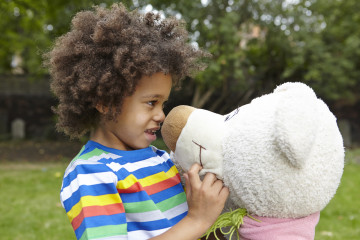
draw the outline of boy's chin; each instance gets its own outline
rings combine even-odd
[[[145,133],[145,138],[146,136],[147,141],[149,144],[149,145],[157,139],[157,137],[155,133],[153,134]]]

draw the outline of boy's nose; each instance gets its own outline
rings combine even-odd
[[[159,109],[161,110],[157,111],[156,116],[155,114],[154,119],[157,123],[158,122],[162,123],[164,121],[165,117],[165,112],[164,114],[163,109]]]

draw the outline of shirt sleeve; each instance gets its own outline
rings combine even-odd
[[[60,197],[63,206],[74,230],[77,239],[110,239],[127,239],[127,229],[126,218],[123,204],[116,187],[117,178],[113,171],[104,164],[96,162],[94,163],[84,160],[78,160],[76,163],[68,168],[65,173],[61,190]]]

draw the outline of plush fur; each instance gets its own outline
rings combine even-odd
[[[317,98],[313,90],[304,84],[300,83],[285,83],[275,89],[273,93],[254,99],[251,103],[243,106],[224,116],[201,109],[196,109],[180,106],[174,109],[178,114],[169,113],[161,129],[166,144],[174,151],[175,161],[186,171],[194,163],[201,163],[203,167],[202,173],[213,172],[219,177],[230,190],[230,199],[237,208],[246,208],[250,214],[263,217],[286,218],[301,218],[320,211],[326,206],[336,192],[342,175],[344,162],[344,151],[342,138],[337,126],[336,119],[323,101]]]

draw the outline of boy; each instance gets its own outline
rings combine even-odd
[[[52,91],[59,99],[59,104],[55,111],[59,119],[57,127],[71,137],[79,137],[88,131],[92,133],[90,139],[70,164],[65,172],[60,197],[78,239],[197,239],[210,227],[220,213],[228,196],[228,190],[213,174],[209,174],[201,181],[198,174],[201,167],[195,164],[184,176],[186,180],[186,196],[181,185],[179,175],[168,154],[149,145],[156,139],[156,133],[164,119],[163,106],[168,98],[173,84],[177,84],[183,77],[203,68],[197,59],[208,56],[203,51],[192,48],[187,42],[187,33],[182,23],[174,18],[162,19],[157,15],[150,13],[142,15],[135,11],[129,13],[122,4],[115,4],[109,9],[97,8],[93,11],[80,12],[73,18],[71,31],[58,39],[52,51],[47,54],[47,61],[53,80],[51,84]]]

